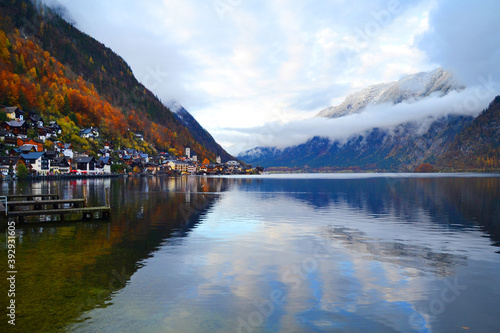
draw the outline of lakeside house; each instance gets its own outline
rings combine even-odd
[[[110,174],[111,172],[111,158],[108,156],[101,156],[98,160],[96,164],[96,167],[99,172],[105,174]]]
[[[95,174],[96,172],[96,161],[94,157],[77,157],[73,159],[73,169],[71,170],[78,172],[86,174]]]
[[[19,163],[23,163],[23,162],[20,156],[3,156],[1,157],[0,158],[0,172],[5,176],[7,176],[11,171],[14,175],[17,171],[17,167]]]
[[[65,156],[61,156],[63,157],[54,157],[56,158],[50,160],[50,171],[56,174],[66,173],[70,173],[71,169],[70,162],[69,162],[67,157]]]
[[[50,171],[49,164],[49,158],[45,152],[32,152],[25,154],[20,154],[20,156],[24,161],[29,170],[33,170],[39,174],[45,175]]]

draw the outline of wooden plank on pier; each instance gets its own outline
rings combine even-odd
[[[26,201],[24,200],[20,200],[12,201],[8,202],[8,206],[19,206],[36,205],[57,204],[64,204],[66,203],[71,204],[80,203],[84,203],[85,199],[57,199],[55,200],[30,200]]]
[[[71,214],[86,213],[95,213],[100,212],[109,214],[111,209],[110,207],[82,207],[80,208],[67,208],[53,209],[33,210],[11,211],[8,212],[8,216],[13,217],[26,216],[49,215]]]
[[[8,195],[7,198],[10,202],[11,199],[17,199],[24,198],[28,199],[33,198],[54,198],[58,199],[59,198],[59,194],[29,194],[27,195]]]

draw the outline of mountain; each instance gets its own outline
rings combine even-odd
[[[430,119],[428,127],[422,130],[422,121],[404,123],[391,130],[375,128],[364,133],[353,136],[345,141],[332,141],[326,138],[315,137],[300,145],[281,149],[262,147],[251,149],[237,156],[248,163],[265,167],[284,168],[306,171],[373,170],[406,172],[414,170],[424,163],[429,164],[442,171],[500,171],[500,95],[480,115],[476,117],[451,115],[434,120]]]
[[[176,102],[173,102],[168,104],[169,109],[173,112],[175,117],[188,129],[195,139],[199,142],[203,142],[205,148],[211,151],[216,152],[216,155],[220,156],[223,162],[236,159],[226,152],[214,139],[209,132],[202,127],[196,120],[183,106]]]
[[[216,153],[227,154],[224,150],[220,151],[208,149],[211,143],[201,141],[203,137],[196,138],[182,122],[150,91],[137,81],[127,63],[119,56],[106,46],[80,31],[62,18],[61,12],[46,7],[38,1],[20,0],[0,1],[0,47],[1,51],[0,66],[1,73],[0,90],[0,104],[7,106],[18,106],[27,111],[32,111],[50,120],[55,120],[66,124],[66,139],[74,141],[75,145],[93,150],[92,143],[72,139],[82,127],[99,127],[107,139],[122,147],[127,146],[151,151],[155,149],[182,155],[185,147],[189,147],[198,153],[199,157],[215,160]],[[134,140],[132,131],[144,132],[148,144]]]
[[[375,105],[387,103],[396,104],[406,101],[417,100],[430,96],[432,94],[445,95],[452,90],[458,90],[463,88],[455,80],[451,73],[440,68],[430,72],[424,72],[406,76],[398,81],[373,85],[356,93],[349,95],[340,105],[327,108],[318,113],[317,117],[337,118],[342,116],[360,112],[365,109],[368,105]]]
[[[392,171],[413,171],[425,164],[420,170],[431,169],[447,171],[467,170],[486,171],[498,171],[500,158],[499,138],[500,128],[500,97],[497,97],[478,117],[451,115],[439,118],[431,116],[425,119],[403,123],[390,129],[374,128],[342,140],[331,140],[324,137],[316,136],[299,145],[282,149],[274,147],[257,147],[240,153],[238,158],[253,165],[260,165],[267,168],[278,168],[307,171],[371,170]],[[342,104],[322,110],[316,117],[340,118],[356,113],[362,113],[368,105],[411,103],[430,97],[441,97],[453,90],[460,90],[464,88],[456,82],[451,73],[439,68],[431,72],[409,75],[396,82],[377,84],[348,96]]]
[[[443,168],[462,169],[467,168],[493,170],[498,170],[500,166],[500,96],[497,96],[487,109],[484,111],[470,123],[463,128],[436,163],[439,166]]]

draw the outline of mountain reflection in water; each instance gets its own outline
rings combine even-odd
[[[20,331],[52,332],[59,330],[82,332],[295,332],[323,331],[446,332],[470,328],[479,331],[498,331],[500,262],[499,256],[500,177],[488,177],[377,175],[299,175],[301,176],[139,178],[32,183],[30,191],[50,192],[57,187],[63,197],[80,197],[87,186],[90,204],[103,204],[105,187],[109,187],[113,215],[110,222],[73,222],[65,224],[49,223],[18,226],[17,256],[19,269],[18,322]],[[29,188],[19,183],[2,183],[3,193],[25,193]]]

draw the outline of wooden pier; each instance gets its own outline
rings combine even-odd
[[[87,207],[86,191],[84,191],[85,198],[77,199],[59,199],[59,194],[43,194],[21,195],[12,195],[0,197],[0,211],[4,211],[6,218],[17,218],[18,222],[24,222],[24,217],[31,216],[40,216],[59,215],[61,221],[65,221],[65,215],[74,214],[82,214],[82,220],[95,219],[109,219],[111,210],[108,197],[108,188],[106,188],[106,206],[98,207]],[[23,200],[15,200],[17,199],[25,199]]]

